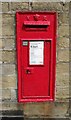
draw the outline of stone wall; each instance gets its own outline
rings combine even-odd
[[[55,2],[48,2],[50,3],[44,2],[33,2],[30,4],[27,2],[2,2],[0,5],[2,8],[0,11],[0,18],[2,18],[0,21],[1,24],[2,22],[2,31],[0,31],[0,67],[2,62],[2,90],[0,86],[0,97],[2,91],[2,108],[1,106],[1,101],[0,103],[0,110],[4,111],[3,112],[3,116],[21,116],[29,118],[67,118],[69,115],[69,4],[71,3]],[[16,56],[16,33],[15,31],[16,27],[16,23],[15,14],[17,10],[24,11],[29,11],[31,8],[31,11],[56,11],[57,13],[57,22],[58,20],[57,29],[57,48],[56,52],[57,56],[56,67],[56,85],[55,96],[55,100],[54,102],[50,102],[30,103],[18,103],[17,98],[17,90],[18,92],[17,85],[18,80],[17,77]],[[1,74],[0,77],[1,79]]]

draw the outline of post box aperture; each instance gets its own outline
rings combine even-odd
[[[47,101],[52,101],[54,100],[55,86],[55,74],[56,56],[56,13],[54,12],[17,12],[16,15],[16,39],[17,57],[17,61],[18,79],[18,101],[21,102],[30,102]]]

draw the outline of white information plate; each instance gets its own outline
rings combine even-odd
[[[44,63],[44,42],[42,41],[30,41],[29,46],[29,64],[32,65],[43,65]]]

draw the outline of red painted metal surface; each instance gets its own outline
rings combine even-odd
[[[48,101],[52,101],[54,100],[55,92],[55,76],[56,58],[56,12],[17,12],[16,15],[16,40],[17,56],[17,60],[18,78],[18,101],[21,102],[33,102]],[[43,41],[44,45],[43,56],[43,64],[34,64],[32,65],[29,63],[30,53],[29,54],[30,46],[31,42],[37,42],[35,41],[39,42]]]

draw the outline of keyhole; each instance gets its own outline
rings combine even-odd
[[[30,70],[28,68],[26,71],[26,74],[30,74]]]

